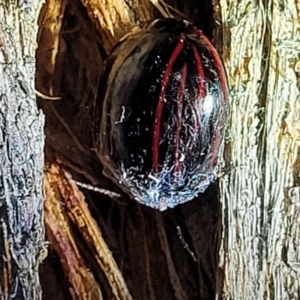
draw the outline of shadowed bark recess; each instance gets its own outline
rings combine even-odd
[[[47,162],[59,160],[62,166],[70,171],[74,179],[106,188],[121,194],[122,198],[116,201],[95,192],[82,189],[93,218],[101,229],[103,237],[112,253],[122,274],[133,299],[214,299],[217,289],[218,252],[221,236],[221,221],[218,184],[212,184],[206,192],[193,201],[162,213],[139,204],[127,197],[108,179],[102,175],[102,167],[92,149],[92,106],[98,86],[98,77],[109,46],[103,41],[108,33],[103,34],[103,30],[90,21],[87,8],[78,1],[63,1],[58,9],[61,14],[60,30],[56,35],[58,48],[52,73],[44,69],[48,54],[42,41],[48,24],[40,28],[40,46],[37,53],[37,70],[36,81],[38,89],[48,95],[62,98],[56,101],[40,99],[39,103],[46,115],[46,138]],[[80,231],[71,224],[71,230],[76,238],[76,243],[86,266],[90,269],[101,288],[103,299],[110,299],[113,293],[105,278],[106,274],[95,262],[95,257],[90,251]],[[130,18],[122,28],[115,23],[119,37],[135,24],[137,17],[127,6]],[[153,9],[148,2],[144,12],[138,15],[140,20],[149,20]],[[45,298],[56,297],[55,291],[44,281],[43,285]],[[184,9],[187,13],[194,10],[185,3]],[[211,34],[212,25],[208,25],[206,33]],[[191,19],[198,19],[194,11],[190,16]],[[210,21],[211,10],[205,19]],[[44,270],[49,271],[51,267],[47,265]],[[206,4],[202,7],[206,9],[210,5]],[[51,261],[58,259],[52,256]],[[113,40],[118,41],[114,35]],[[200,24],[205,28],[206,24]],[[199,6],[199,11],[203,12]]]

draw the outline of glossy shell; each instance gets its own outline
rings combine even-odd
[[[153,208],[164,210],[193,199],[198,193],[203,192],[214,179],[229,111],[227,82],[223,64],[216,50],[203,33],[188,22],[170,19],[156,21],[140,31],[129,34],[119,42],[106,62],[106,67],[99,85],[99,93],[95,107],[95,147],[97,154],[105,168],[105,174],[109,176],[137,201]]]

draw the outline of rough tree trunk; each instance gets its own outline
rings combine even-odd
[[[44,137],[43,133],[44,117],[37,109],[34,88],[35,58],[37,26],[37,16],[40,9],[39,1],[1,1],[0,6],[0,271],[0,299],[41,299],[41,288],[38,274],[39,264],[45,255],[44,242],[43,207],[42,181],[44,158],[43,150],[44,146]]]
[[[218,184],[213,185],[200,197],[173,210],[161,213],[140,205],[123,197],[122,201],[116,202],[92,192],[84,192],[92,215],[78,220],[96,220],[106,242],[122,274],[133,299],[205,299],[213,299],[223,291],[224,299],[299,299],[300,258],[299,221],[300,216],[299,163],[299,116],[300,36],[299,32],[300,8],[297,1],[248,1],[170,1],[168,1],[192,20],[209,36],[213,38],[226,64],[231,90],[232,114],[225,152],[225,164],[230,171],[221,181],[222,217],[220,211]],[[0,132],[1,174],[0,178],[1,208],[1,292],[16,298],[16,285],[19,298],[35,299],[40,297],[37,273],[43,234],[41,201],[42,117],[38,115],[34,103],[32,79],[35,35],[34,26],[36,7],[23,3],[21,7],[0,2],[0,68],[1,72]],[[107,54],[118,38],[133,25],[159,15],[147,1],[110,0],[106,7],[98,1],[52,1],[48,0],[41,17],[40,26],[45,27],[44,36],[41,32],[38,57],[37,86],[40,91],[51,96],[60,96],[62,100],[54,102],[40,101],[47,116],[47,160],[51,162],[59,158],[65,168],[69,167],[74,178],[117,191],[113,184],[102,175],[101,166],[91,150],[91,102],[96,92],[99,71]],[[76,219],[72,216],[67,224],[76,254],[81,253],[78,268],[92,273],[86,273],[97,286],[97,293],[105,300],[120,296],[124,290],[129,298],[125,284],[121,293],[115,292],[104,266],[98,267],[88,240],[83,240],[90,229]],[[68,299],[67,281],[58,280],[59,260],[52,251],[42,270],[45,294],[45,299]],[[72,183],[63,184],[67,179],[62,175],[53,186],[53,192],[60,189],[61,197],[50,195],[75,211]],[[220,219],[223,219],[223,241],[218,262],[220,243]],[[56,247],[63,258],[58,241]],[[53,274],[56,280],[48,281]]]
[[[221,257],[224,262],[225,275],[224,288],[225,299],[300,299],[300,241],[299,234],[300,226],[299,129],[300,119],[299,115],[300,103],[299,82],[300,34],[299,30],[300,20],[300,12],[299,1],[281,1],[277,0],[267,1],[221,1],[223,40],[223,52],[232,91],[232,114],[229,141],[225,152],[227,162],[232,170],[222,183],[221,201],[223,205],[224,242]]]

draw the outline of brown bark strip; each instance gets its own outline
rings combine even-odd
[[[55,94],[57,90],[55,84],[55,79],[54,77],[58,54],[63,51],[61,48],[63,44],[60,33],[65,9],[68,0],[46,0],[46,2],[41,9],[38,22],[39,30],[37,41],[39,46],[37,52],[37,68],[41,72],[37,72],[36,81],[36,88],[38,92],[51,97],[59,96]]]
[[[59,179],[57,175],[53,175],[51,172],[47,172],[44,180],[45,186],[45,219],[47,230],[47,235],[52,245],[58,253],[61,259],[66,274],[71,285],[70,290],[73,299],[87,300],[92,299],[103,299],[100,288],[95,280],[94,276],[86,267],[76,245],[76,242],[70,229],[70,227],[67,214],[63,206],[64,200],[59,192]]]
[[[45,180],[50,185],[45,187],[47,192],[50,186],[55,192],[55,201],[58,201],[64,204],[65,210],[65,218],[68,217],[74,225],[76,225],[83,237],[86,243],[86,246],[89,247],[98,264],[105,274],[110,285],[113,293],[116,299],[124,300],[126,299],[131,300],[132,298],[129,292],[122,276],[111,253],[102,237],[101,231],[92,217],[85,202],[83,194],[79,190],[69,174],[57,165],[51,165],[46,171],[46,176]],[[46,222],[51,228],[51,233],[69,231],[69,227],[66,222],[63,227],[61,222],[56,222],[50,218],[54,216],[62,215],[60,211],[56,212],[53,210],[56,206],[47,206]],[[75,260],[80,260],[80,256],[75,245],[74,238],[71,238],[71,233],[68,233],[69,238],[69,242],[73,249],[71,253]],[[71,257],[68,257],[67,251],[55,236],[56,246],[61,244],[59,254],[60,252],[61,257],[70,261]],[[74,275],[69,268],[69,278]],[[83,296],[85,292],[80,292],[79,295]],[[74,265],[78,264],[78,262],[74,261]],[[47,195],[51,195],[51,193],[47,193]],[[50,202],[54,203],[54,199]]]
[[[102,45],[107,52],[107,54],[120,38],[133,27],[136,26],[142,22],[151,20],[153,16],[153,9],[150,1],[144,0],[133,1],[123,0],[113,0],[106,2],[94,0],[82,0],[83,5],[87,8],[88,14],[91,20],[96,26],[103,39],[103,43]]]

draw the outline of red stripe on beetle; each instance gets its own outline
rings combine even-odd
[[[186,85],[187,71],[187,64],[185,63],[182,69],[181,75],[181,79],[180,88],[177,95],[178,102],[177,123],[176,133],[175,140],[175,181],[177,181],[180,174],[181,169],[180,164],[179,150],[180,140],[180,132],[182,125],[182,112],[184,97],[184,90]]]
[[[199,79],[198,85],[199,95],[201,99],[205,98],[206,94],[206,91],[204,81],[204,76],[205,76],[202,62],[197,50],[195,46],[193,46],[193,50],[197,67],[197,71]]]
[[[195,46],[193,46],[194,57],[196,62],[198,76],[199,80],[198,84],[199,98],[201,99],[197,99],[197,101],[196,105],[198,105],[200,103],[201,106],[202,102],[200,101],[206,97],[205,80],[204,68],[203,67],[202,61],[197,50]],[[196,118],[194,126],[195,131],[196,133],[200,125],[199,117],[196,113]]]
[[[223,96],[223,102],[227,101],[227,97],[226,97],[228,92],[227,90],[226,75],[223,66],[223,64],[216,49],[215,48],[209,40],[201,31],[197,30],[196,31],[199,36],[199,37],[203,39],[205,43],[208,47],[212,54],[213,60],[214,58],[215,65],[218,71],[219,78],[221,83],[221,87]]]
[[[162,111],[164,106],[167,85],[169,81],[169,76],[171,72],[176,59],[182,50],[184,45],[184,41],[185,37],[181,35],[179,42],[175,48],[171,56],[163,75],[162,84],[159,96],[159,101],[156,109],[155,118],[152,149],[152,160],[154,172],[158,172],[159,146],[160,131]]]
[[[196,29],[196,31],[200,38],[202,38],[209,49],[211,51],[212,57],[215,63],[218,73],[221,84],[222,95],[223,97],[223,102],[227,102],[227,96],[228,92],[226,79],[226,75],[224,69],[223,64],[217,51],[215,48],[205,35],[200,31]],[[212,147],[212,164],[215,164],[214,163],[217,158],[218,150],[221,140],[220,132],[218,128],[216,130],[216,134]]]

